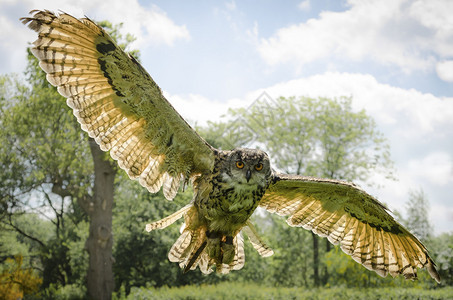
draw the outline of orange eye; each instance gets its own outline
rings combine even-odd
[[[261,171],[263,169],[263,165],[264,164],[260,163],[256,165],[255,164],[255,168],[257,171]]]
[[[236,167],[240,169],[242,169],[244,167],[244,163],[241,161],[237,161],[236,163]]]

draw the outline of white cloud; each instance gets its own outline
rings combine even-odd
[[[356,109],[364,109],[380,124],[386,126],[392,125],[395,131],[407,138],[412,137],[420,138],[429,135],[444,135],[448,128],[453,128],[453,98],[440,98],[411,89],[407,90],[380,83],[371,75],[329,72],[323,74],[276,84],[265,89],[272,97],[302,95],[313,97],[322,96],[328,97],[353,96],[353,104]]]
[[[0,35],[0,57],[4,58],[0,60],[0,72],[1,74],[3,69],[8,70],[23,70],[25,67],[26,48],[28,44],[27,43],[32,41],[35,36],[32,32],[16,20],[12,20],[2,15],[0,18]],[[18,45],[23,45],[19,49]]]
[[[309,20],[303,23],[279,29],[273,36],[259,41],[258,50],[264,60],[270,65],[289,63],[301,65],[315,61],[328,58],[340,60],[347,59],[354,61],[372,60],[382,64],[398,66],[402,70],[406,72],[417,70],[433,70],[435,66],[436,56],[449,57],[453,56],[453,38],[452,21],[449,15],[453,9],[446,9],[453,6],[453,1],[411,1],[401,0],[383,1],[379,0],[369,1],[349,0],[350,9],[342,12],[322,12],[318,18]]]
[[[135,43],[131,46],[135,48],[141,48],[149,44],[163,44],[171,46],[178,40],[186,40],[190,39],[190,35],[187,29],[184,25],[177,25],[167,16],[165,12],[155,5],[148,7],[142,6],[137,0],[125,1],[118,0],[112,1],[98,1],[90,1],[91,5],[81,6],[86,9],[86,13],[92,18],[96,20],[108,20],[114,23],[123,23],[123,32],[130,33],[134,35],[137,39]],[[67,0],[72,5],[73,1]],[[96,2],[93,6],[92,2]]]
[[[428,28],[435,30],[435,34],[442,37],[446,37],[451,36],[453,28],[453,20],[451,17],[451,13],[453,10],[453,1],[437,0],[423,1],[419,0],[416,1],[410,6],[409,13],[422,24]]]
[[[370,181],[380,184],[383,188],[365,187],[366,191],[377,198],[379,201],[384,202],[391,211],[397,211],[401,213],[405,216],[406,209],[405,205],[408,200],[410,191],[422,189],[430,203],[430,212],[429,216],[431,223],[435,225],[435,233],[451,231],[452,218],[453,208],[451,204],[449,194],[452,177],[451,172],[449,175],[449,184],[440,177],[446,174],[445,170],[437,164],[427,163],[428,160],[436,160],[437,153],[432,153],[420,161],[410,160],[409,163],[398,164],[397,181],[388,180],[381,174],[371,174]],[[430,173],[427,177],[423,174],[423,170],[418,167],[424,164],[425,172]]]
[[[300,9],[302,11],[309,11],[311,7],[310,2],[310,0],[305,0],[301,2],[298,5],[298,9]]]
[[[123,32],[132,34],[138,39],[130,46],[134,48],[142,48],[148,44],[165,45],[170,46],[179,40],[187,40],[191,38],[188,29],[183,25],[177,25],[164,12],[154,5],[147,7],[141,6],[137,0],[126,1],[118,0],[105,1],[97,0],[83,0],[74,2],[73,0],[63,0],[59,1],[51,0],[19,0],[21,1],[0,2],[0,9],[17,12],[20,7],[20,16],[4,15],[0,15],[0,25],[2,29],[0,32],[0,55],[9,59],[0,63],[0,72],[10,72],[10,70],[22,70],[25,65],[24,57],[26,48],[37,36],[18,21],[19,16],[26,17],[28,12],[34,9],[47,9],[56,12],[62,11],[80,18],[86,15],[92,19],[99,21],[104,20],[108,20],[115,24],[124,23]]]
[[[235,1],[233,0],[229,1],[228,3],[228,0],[225,4],[226,9],[227,7],[227,10],[232,11],[236,10],[237,7]]]
[[[453,224],[453,207],[446,205],[441,205],[437,204],[435,205],[431,205],[430,208],[429,218],[432,224],[434,224],[435,233],[446,232],[452,232]]]
[[[226,114],[229,108],[234,108],[243,107],[247,102],[237,98],[231,99],[225,102],[214,101],[203,96],[194,94],[186,95],[171,95],[164,91],[164,95],[185,120],[192,124],[196,123],[198,125],[206,125],[208,121],[218,121],[222,115]]]
[[[439,78],[445,81],[449,82],[453,82],[453,60],[449,60],[445,61],[442,61],[437,63],[436,66],[436,71]]]
[[[432,184],[438,186],[444,186],[453,183],[453,164],[452,159],[448,153],[438,151],[438,152],[429,153],[428,155],[419,160],[412,159],[408,163],[408,172],[413,176],[417,176],[423,181],[427,181]]]

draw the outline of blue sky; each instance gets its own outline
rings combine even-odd
[[[124,32],[133,33],[137,38],[132,47],[141,51],[141,62],[164,91],[168,99],[189,122],[203,124],[208,120],[216,120],[231,107],[249,106],[264,90],[274,98],[281,96],[352,96],[354,109],[365,109],[376,121],[379,128],[389,140],[392,158],[396,163],[398,182],[388,181],[377,174],[371,178],[384,187],[380,189],[366,188],[392,209],[403,211],[410,189],[423,189],[431,203],[430,217],[437,233],[453,230],[453,202],[451,188],[453,184],[453,17],[453,1],[445,0],[410,1],[406,0],[294,1],[173,1],[29,0],[0,0],[0,73],[22,73],[25,66],[25,48],[36,36],[18,21],[19,17],[26,16],[31,9],[61,10],[79,17],[86,15],[95,20],[107,19],[115,23],[123,23]]]

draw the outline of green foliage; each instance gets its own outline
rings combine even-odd
[[[292,286],[304,286],[306,287],[313,286],[314,282],[312,277],[313,271],[313,245],[311,232],[298,228],[289,228],[284,218],[266,213],[272,222],[272,226],[270,226],[270,232],[266,230],[265,235],[272,237],[271,244],[274,251],[272,258],[272,268],[269,270],[272,274],[273,279],[271,283],[277,286],[291,287]]]
[[[30,86],[22,86],[18,83],[6,80],[3,84],[11,84],[15,93],[9,92],[0,96],[6,104],[2,106],[1,122],[4,130],[0,136],[0,166],[3,170],[0,182],[0,200],[5,201],[1,220],[5,228],[13,229],[34,246],[34,254],[40,257],[40,265],[43,269],[43,285],[47,286],[53,282],[67,283],[73,278],[69,263],[67,241],[73,239],[71,227],[83,218],[74,203],[85,198],[90,189],[92,167],[90,163],[86,136],[82,134],[70,110],[65,104],[65,100],[45,80],[44,74],[37,66],[37,60],[29,54],[29,65],[27,71]],[[33,214],[28,214],[27,211],[33,211],[41,217],[50,219],[44,227],[32,226],[26,222],[43,223],[42,220],[32,219]],[[31,217],[24,219],[20,217],[25,214]],[[4,87],[1,91],[8,90]]]
[[[63,286],[56,284],[51,284],[48,288],[42,291],[37,299],[42,299],[65,300],[76,300],[85,299],[86,292],[86,288],[82,285],[82,286],[74,284],[68,284]]]
[[[432,237],[428,240],[427,245],[430,250],[434,260],[436,262],[441,279],[441,286],[453,286],[453,231],[448,233],[443,233],[436,237]]]

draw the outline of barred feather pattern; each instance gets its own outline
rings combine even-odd
[[[243,227],[242,231],[248,236],[249,240],[256,251],[263,257],[268,257],[274,254],[273,250],[267,245],[263,242],[257,233],[255,228],[253,224],[249,221],[248,221],[246,226]]]
[[[184,207],[176,212],[162,219],[152,223],[146,224],[145,229],[148,233],[149,232],[156,229],[163,229],[171,225],[178,220],[187,212],[191,209],[193,209],[193,204],[189,204]]]
[[[340,245],[341,249],[359,263],[383,277],[389,274],[394,277],[401,274],[407,279],[417,279],[417,268],[426,268],[431,276],[440,283],[440,277],[424,245],[395,220],[387,211],[386,207],[354,184],[333,180],[283,174],[274,174],[273,182],[260,202],[260,206],[273,213],[289,217],[286,222],[291,226],[302,227],[328,239],[333,245]]]
[[[31,11],[32,17],[21,20],[39,34],[31,51],[39,59],[41,68],[46,72],[48,81],[58,88],[59,93],[64,96],[81,126],[99,145],[102,150],[109,151],[113,159],[117,160],[120,167],[125,170],[130,178],[137,180],[151,192],[158,192],[163,185],[164,196],[170,200],[174,198],[182,182],[187,182],[206,170],[211,170],[214,162],[213,150],[182,118],[164,97],[160,89],[149,75],[134,58],[123,52],[103,29],[87,18],[77,19],[65,13],[57,15],[49,11]]]

